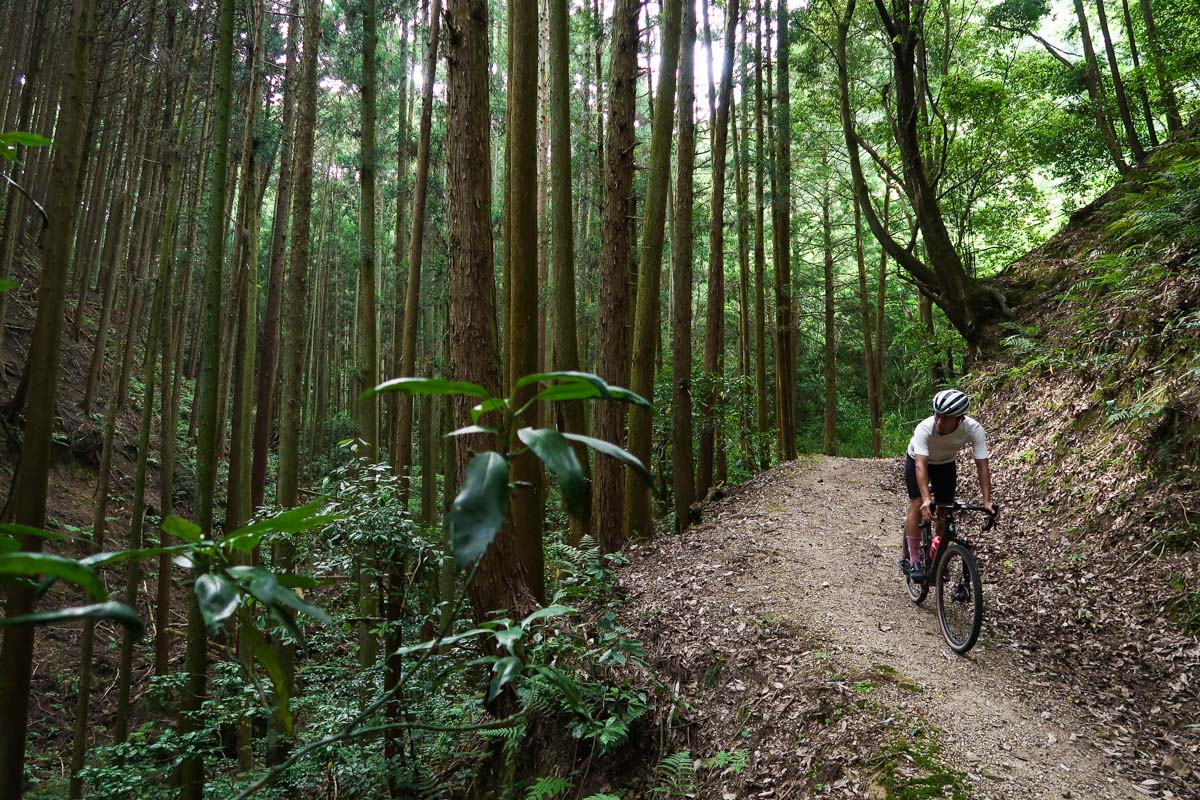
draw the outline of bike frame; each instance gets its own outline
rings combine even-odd
[[[980,512],[989,517],[983,531],[991,530],[995,525],[995,515],[985,506],[960,503],[956,501],[951,503],[937,502],[933,504],[936,509],[945,512],[945,533],[937,542],[936,552],[933,548],[934,539],[933,526],[937,520],[920,522],[921,542],[920,554],[926,568],[926,576],[922,583],[927,586],[931,585],[936,571],[938,561],[948,549],[949,544],[956,541],[973,551],[973,546],[969,540],[958,535],[954,512],[965,511]],[[994,506],[997,514],[1000,509]]]

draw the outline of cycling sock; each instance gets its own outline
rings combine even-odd
[[[920,536],[915,537],[907,537],[908,551],[910,563],[918,563],[920,559]]]

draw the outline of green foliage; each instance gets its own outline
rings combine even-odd
[[[658,773],[659,785],[651,790],[650,794],[669,798],[686,798],[691,796],[695,786],[696,776],[694,764],[691,754],[687,751],[680,751],[664,758],[659,762]]]
[[[5,133],[0,133],[0,157],[9,162],[16,162],[19,152],[18,147],[43,147],[52,145],[51,140],[36,134],[17,131],[12,131]]]
[[[525,800],[550,800],[561,796],[572,788],[572,783],[567,779],[560,777],[541,777],[536,780],[526,793]]]

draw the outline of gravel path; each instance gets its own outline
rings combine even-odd
[[[1120,776],[1087,725],[1064,699],[1029,685],[1019,654],[991,644],[986,614],[981,643],[965,658],[951,652],[941,637],[931,596],[921,608],[909,602],[897,570],[898,532],[905,502],[895,461],[819,458],[781,465],[760,492],[739,494],[739,517],[761,516],[779,556],[763,578],[764,589],[774,588],[773,605],[813,640],[826,644],[845,665],[862,670],[884,662],[923,689],[901,698],[896,713],[918,712],[943,731],[941,744],[948,762],[968,772],[977,798],[1084,798],[1100,800],[1158,795],[1153,786],[1135,786]],[[985,601],[990,580],[1004,579],[998,565],[982,563]],[[1007,534],[1002,525],[990,536]]]

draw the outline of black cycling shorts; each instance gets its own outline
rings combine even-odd
[[[952,502],[955,495],[957,478],[955,461],[945,464],[927,464],[928,477],[933,487],[933,496],[936,502]],[[909,499],[921,499],[921,493],[917,483],[916,464],[915,460],[911,455],[906,457],[905,474],[905,480]]]

